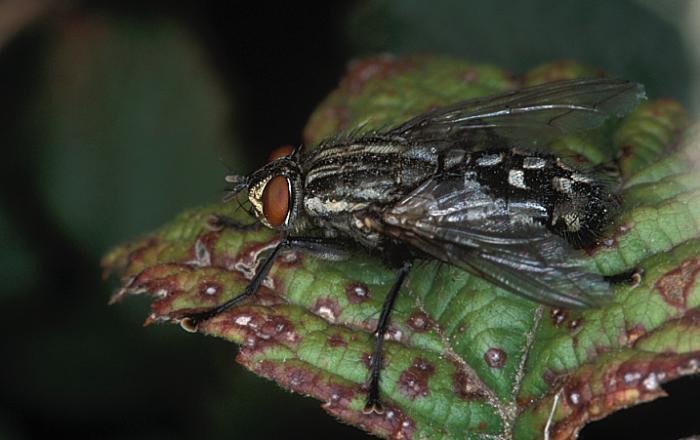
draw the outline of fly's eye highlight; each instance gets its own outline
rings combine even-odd
[[[289,212],[290,192],[290,186],[289,181],[286,176],[278,175],[269,180],[264,189],[262,198],[263,212],[266,221],[273,227],[278,227],[283,225],[288,217]]]

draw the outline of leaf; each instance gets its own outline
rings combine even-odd
[[[237,362],[290,390],[320,399],[329,414],[384,438],[542,438],[567,438],[577,433],[583,425],[619,409],[664,395],[659,384],[700,370],[700,289],[694,283],[700,268],[700,194],[689,158],[697,160],[698,137],[679,138],[687,124],[682,108],[670,101],[649,101],[619,123],[587,135],[566,137],[555,148],[602,159],[614,157],[620,149],[625,181],[623,211],[600,246],[590,252],[590,268],[609,275],[639,267],[644,272],[638,285],[618,285],[613,300],[602,309],[579,311],[553,309],[522,299],[453,267],[432,261],[418,262],[395,305],[385,349],[381,392],[388,410],[383,414],[363,415],[368,361],[379,311],[395,274],[375,258],[360,254],[341,264],[292,253],[279,260],[254,299],[200,325],[200,331],[241,345]],[[114,250],[102,260],[105,268],[118,271],[124,286],[114,297],[147,292],[154,300],[147,322],[176,321],[189,312],[216,305],[241,292],[253,274],[256,256],[276,243],[276,234],[271,230],[215,231],[206,227],[209,215],[222,214],[250,222],[234,202],[190,210],[154,233]],[[435,105],[515,87],[519,81],[498,68],[433,57],[379,58],[358,61],[310,119],[304,135],[310,144],[353,126],[363,130],[395,123]],[[525,78],[557,79],[561,63],[538,68]],[[569,65],[561,76],[589,72],[585,68]]]

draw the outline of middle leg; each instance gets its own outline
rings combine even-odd
[[[379,395],[379,389],[382,364],[382,351],[384,339],[388,327],[390,315],[394,305],[395,301],[407,275],[410,271],[412,266],[412,261],[405,261],[397,272],[395,281],[384,301],[375,333],[375,344],[370,361],[368,394],[364,412],[368,414],[374,412],[379,414],[383,413],[383,409]]]

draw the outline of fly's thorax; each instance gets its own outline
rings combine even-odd
[[[258,219],[266,226],[274,229],[287,230],[293,228],[296,221],[303,196],[303,190],[301,172],[295,160],[289,157],[284,157],[272,161],[251,175],[248,179],[248,198]]]
[[[326,219],[381,207],[395,202],[432,173],[435,167],[435,161],[429,158],[407,155],[405,146],[380,139],[360,139],[350,144],[325,144],[310,154],[303,164],[305,193],[303,205],[310,217],[320,217]]]
[[[594,244],[601,232],[607,227],[618,204],[618,200],[610,191],[604,182],[595,176],[577,169],[569,165],[555,155],[537,152],[530,152],[516,149],[506,150],[496,150],[475,152],[468,157],[465,168],[474,174],[477,180],[493,196],[507,201],[512,205],[525,202],[541,206],[547,213],[546,226],[553,232],[565,238],[575,247],[588,247]]]

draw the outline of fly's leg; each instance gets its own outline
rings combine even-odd
[[[256,221],[251,223],[245,224],[239,222],[230,217],[223,215],[212,214],[206,219],[207,226],[211,229],[215,231],[226,229],[232,229],[238,231],[243,231],[256,230],[261,227],[261,223]]]
[[[628,284],[633,286],[637,286],[641,281],[642,276],[644,271],[642,267],[638,267],[628,271],[616,274],[602,277],[607,281],[612,284]]]
[[[412,266],[412,262],[404,262],[397,273],[396,280],[385,298],[375,333],[375,343],[372,355],[371,354],[369,373],[369,385],[366,405],[363,411],[367,414],[374,412],[379,414],[383,413],[383,408],[379,396],[379,391],[380,377],[382,365],[382,350],[385,334],[388,327],[390,314],[399,291],[402,286],[407,275],[410,271]]]
[[[192,314],[183,318],[180,322],[181,327],[187,331],[191,332],[195,332],[199,324],[218,315],[235,306],[255,293],[258,289],[269,272],[276,258],[281,250],[290,246],[290,240],[285,237],[277,244],[270,254],[260,266],[251,281],[242,293],[227,301],[206,311]]]
[[[256,292],[269,272],[275,260],[282,250],[297,250],[323,258],[336,261],[348,257],[348,251],[343,241],[329,242],[326,238],[308,237],[284,237],[275,247],[259,267],[250,283],[241,294],[223,303],[208,310],[192,314],[183,318],[180,323],[183,329],[192,332],[196,331],[198,324],[212,318],[242,302]]]

